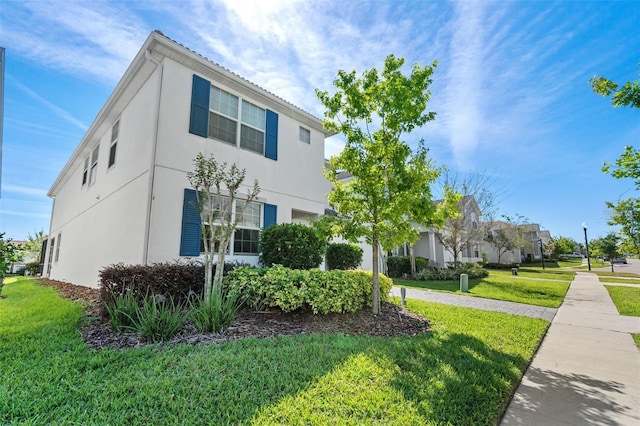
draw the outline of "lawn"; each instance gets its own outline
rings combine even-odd
[[[331,334],[242,340],[206,346],[159,346],[120,351],[87,349],[77,332],[84,313],[80,306],[59,297],[53,288],[37,286],[32,280],[12,280],[5,287],[0,305],[0,424],[239,424],[421,424],[496,424],[550,323],[541,320],[409,300],[409,309],[426,316],[432,321],[432,331],[419,337],[380,338]]]
[[[517,277],[523,278],[534,278],[561,281],[572,281],[577,273],[572,270],[544,270],[541,268],[536,268],[522,267],[524,268],[519,268]],[[509,270],[490,270],[490,275],[495,276],[512,276],[512,272]]]
[[[471,296],[522,303],[540,306],[556,308],[560,306],[570,285],[569,281],[534,279],[521,276],[504,275],[491,272],[488,278],[469,280],[469,293],[460,292],[460,285],[458,281],[419,281],[394,279],[394,285],[399,286],[419,288],[447,292],[454,292],[462,295],[467,294]]]
[[[620,278],[609,276],[600,276],[599,278],[600,282],[609,283],[635,284],[640,284],[640,279],[626,278]]]
[[[626,316],[640,316],[640,288],[620,286],[605,286],[611,297],[619,313]]]

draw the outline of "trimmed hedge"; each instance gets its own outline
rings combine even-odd
[[[122,263],[107,266],[99,272],[100,282],[101,298],[104,303],[114,303],[114,296],[126,294],[127,290],[131,290],[133,295],[138,302],[142,301],[146,295],[162,295],[167,298],[171,298],[178,303],[186,301],[191,295],[202,295],[204,284],[204,264],[194,261],[192,262],[175,262],[157,263],[149,265],[126,265]],[[247,265],[235,262],[225,263],[225,276],[230,271],[240,266]],[[214,274],[216,267],[214,263],[213,268]]]
[[[391,256],[387,258],[387,270],[390,277],[399,278],[403,277],[405,274],[410,276],[411,272],[411,268],[410,259],[408,256]],[[416,273],[428,268],[428,259],[421,257],[416,257],[415,261],[416,263]]]
[[[270,268],[257,269],[239,268],[229,273],[226,283],[230,291],[241,292],[246,299],[246,303],[254,309],[277,308],[287,312],[302,308],[309,308],[315,314],[354,312],[365,306],[371,306],[372,298],[372,275],[371,271],[353,270],[346,270],[322,271],[317,269],[307,270],[296,270],[277,265]],[[381,300],[387,300],[388,294],[393,284],[391,279],[381,274],[379,275]]]
[[[346,270],[358,268],[362,262],[363,253],[363,249],[357,245],[345,243],[333,243],[328,245],[326,255],[327,266],[331,270]]]
[[[465,263],[457,262],[456,267],[446,268],[429,268],[421,271],[416,274],[416,279],[422,281],[454,280],[458,280],[461,274],[467,274],[469,279],[474,279],[487,277],[489,273],[487,270],[475,263]]]
[[[278,224],[264,228],[260,234],[260,260],[263,265],[269,267],[276,264],[295,269],[308,269],[317,268],[322,261],[326,246],[325,241],[323,241],[313,228],[300,224]]]

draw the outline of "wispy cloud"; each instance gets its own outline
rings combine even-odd
[[[88,126],[80,120],[64,109],[46,99],[37,93],[18,81],[8,74],[7,79],[10,83],[35,100],[46,107],[62,119],[84,131],[88,130]]]
[[[12,50],[34,62],[85,78],[97,78],[109,84],[114,84],[118,80],[137,51],[149,30],[128,8],[126,3],[88,2],[68,1],[62,2],[3,2],[3,15],[13,17],[3,20],[3,40],[8,50]],[[35,27],[32,22],[39,22]]]
[[[7,184],[2,184],[2,190],[3,194],[6,193],[10,193],[16,195],[30,196],[37,197],[46,197],[47,191],[46,189],[37,188],[24,186]]]

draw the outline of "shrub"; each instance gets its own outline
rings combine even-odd
[[[205,332],[217,332],[226,329],[234,319],[238,311],[242,305],[243,300],[238,292],[232,292],[224,291],[222,295],[218,295],[214,292],[208,300],[201,297],[195,299],[190,302],[190,308],[189,316],[198,330]]]
[[[40,263],[36,261],[37,262],[31,262],[26,264],[25,266],[25,270],[27,274],[32,276],[36,275],[40,273]]]
[[[371,271],[351,270],[322,271],[317,269],[309,270],[293,270],[277,265],[259,270],[244,268],[234,270],[229,275],[226,282],[229,291],[240,292],[245,296],[249,306],[255,309],[262,309],[266,307],[279,308],[285,311],[291,311],[302,308],[309,308],[316,314],[326,314],[332,312],[353,312],[362,307],[371,305],[372,297],[372,275]],[[387,300],[389,292],[392,286],[392,280],[380,273],[381,300]]]
[[[416,265],[416,273],[428,268],[429,260],[423,257],[416,257],[415,261]]]
[[[456,262],[455,266],[448,268],[428,268],[417,273],[416,278],[417,280],[426,281],[451,280],[458,280],[463,273],[468,275],[469,279],[483,278],[489,275],[489,272],[475,263],[466,263]]]
[[[411,270],[409,257],[405,256],[391,256],[387,258],[387,270],[389,276],[397,278],[402,277],[406,274],[410,274]]]
[[[185,322],[182,304],[174,302],[173,298],[166,298],[160,295],[154,295],[144,297],[142,304],[138,306],[133,321],[133,326],[138,333],[144,338],[153,342],[158,342],[167,340],[174,336],[183,326]]]
[[[309,269],[318,267],[322,261],[322,257],[326,248],[326,244],[319,236],[313,228],[300,224],[276,224],[263,229],[260,235],[260,260],[264,266],[270,267],[275,264],[281,265],[293,269]]]
[[[133,329],[133,319],[137,313],[138,306],[138,302],[134,296],[132,291],[130,289],[121,294],[115,295],[109,303],[104,303],[105,308],[109,317],[111,327],[116,331],[122,331],[130,329]]]
[[[204,282],[204,264],[194,261],[192,262],[175,262],[157,263],[150,265],[125,265],[121,263],[108,266],[100,270],[100,278],[101,298],[104,304],[111,304],[117,295],[121,295],[130,290],[133,296],[138,302],[142,301],[147,294],[158,294],[172,298],[178,303],[185,303],[191,296],[202,294]],[[225,275],[231,270],[244,265],[237,262],[225,263]],[[214,274],[216,266],[212,267]]]
[[[343,270],[354,269],[360,266],[362,262],[363,253],[363,249],[355,244],[341,243],[328,244],[326,255],[327,266],[331,270]]]

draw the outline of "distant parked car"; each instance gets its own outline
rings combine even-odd
[[[612,261],[613,264],[627,264],[627,259],[624,257],[620,257],[618,258],[614,258]]]

